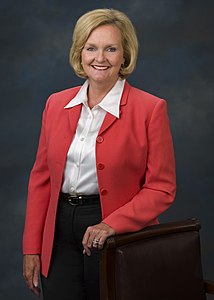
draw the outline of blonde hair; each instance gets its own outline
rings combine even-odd
[[[78,77],[88,78],[81,64],[81,54],[82,50],[92,31],[96,28],[103,25],[112,25],[117,27],[120,31],[122,39],[122,43],[124,54],[124,63],[121,67],[119,74],[120,78],[125,78],[132,73],[135,67],[137,58],[138,48],[138,42],[134,27],[132,23],[128,17],[123,13],[117,10],[113,9],[97,9],[88,12],[80,17],[77,22],[74,29],[72,41],[72,46],[70,50],[70,63]]]

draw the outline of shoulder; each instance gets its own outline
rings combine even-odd
[[[57,107],[58,109],[65,106],[70,102],[72,98],[74,98],[76,94],[77,94],[81,87],[82,86],[75,86],[77,87],[70,88],[56,92],[50,95],[47,100],[46,104],[46,108],[53,108]]]
[[[143,106],[144,108],[147,107],[154,108],[157,104],[166,102],[165,100],[157,96],[145,91],[130,85],[127,82],[127,86],[129,89],[128,99],[131,105],[136,105],[139,107]]]
[[[132,86],[127,83],[126,84],[125,88],[127,95],[126,104],[124,108],[129,115],[134,116],[135,121],[136,120],[142,120],[143,117],[146,120],[144,121],[149,123],[152,117],[161,116],[166,116],[167,114],[167,104],[165,100],[155,95],[149,93],[138,88]]]

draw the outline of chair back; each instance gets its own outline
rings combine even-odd
[[[201,227],[199,221],[195,219],[191,219],[186,221],[155,225],[146,228],[136,233],[131,233],[110,237],[107,241],[102,254],[101,261],[100,281],[101,287],[101,300],[194,300],[205,300],[206,296],[203,279],[201,263],[200,242],[199,231]]]

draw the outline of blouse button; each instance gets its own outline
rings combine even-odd
[[[102,143],[104,140],[102,136],[97,136],[96,140],[98,143]]]
[[[107,190],[105,189],[101,189],[101,195],[106,195],[107,194]]]
[[[105,167],[105,165],[101,163],[100,162],[97,166],[98,171],[99,170],[103,170]]]

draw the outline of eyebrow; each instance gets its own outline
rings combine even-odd
[[[96,45],[92,43],[87,43],[86,41],[85,46],[87,45],[88,46],[96,47]],[[111,47],[118,46],[118,44],[108,44],[107,47]]]

